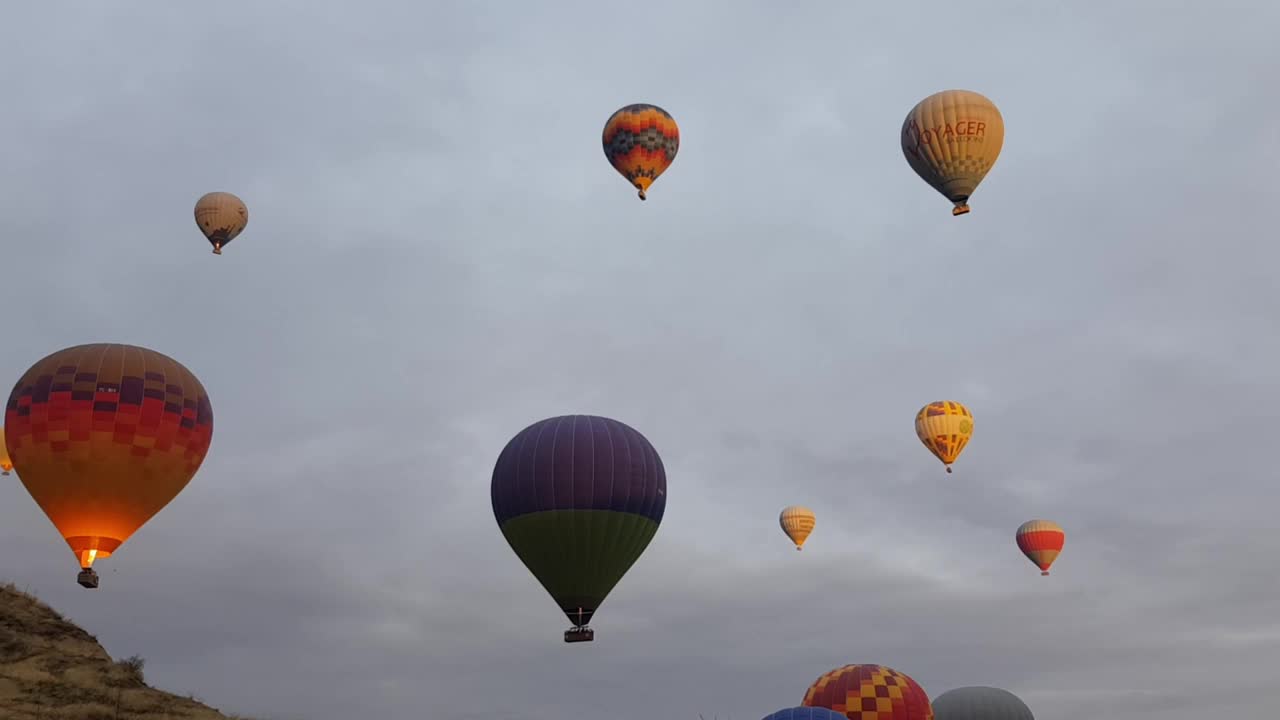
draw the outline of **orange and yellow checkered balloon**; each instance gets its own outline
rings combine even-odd
[[[820,676],[807,691],[802,702],[802,706],[826,708],[843,714],[850,720],[933,720],[934,714],[927,694],[911,677],[887,667],[870,664],[851,664],[833,670]]]
[[[679,148],[680,139],[678,126],[670,114],[661,108],[648,104],[633,104],[619,109],[606,122],[602,137],[604,151],[611,165],[637,189],[640,200],[645,200],[648,187],[673,163]]]

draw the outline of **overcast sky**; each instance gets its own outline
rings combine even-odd
[[[913,676],[932,697],[962,685],[996,685],[1020,695],[1040,719],[1184,720],[1274,715],[1279,640],[1274,430],[1280,387],[1275,227],[1280,4],[1269,2],[642,2],[224,2],[214,5],[152,2],[20,4],[0,25],[0,242],[3,248],[1,375],[11,383],[44,354],[81,342],[129,342],[167,353],[192,369],[210,393],[216,423],[210,455],[188,488],[100,567],[101,589],[81,590],[72,553],[14,476],[0,484],[0,577],[28,587],[100,638],[113,656],[144,655],[149,682],[223,709],[277,720],[548,719],[757,718],[797,703],[819,674],[844,663],[882,663]],[[606,414],[643,432],[661,454],[669,477],[666,515],[654,541],[595,616],[596,642],[565,645],[566,619],[505,543],[490,509],[490,472],[506,440],[536,419],[567,413]],[[927,94],[958,86],[988,95],[1006,119],[1005,150],[962,217],[909,169],[897,142],[904,114]],[[643,203],[603,157],[599,132],[612,111],[633,101],[660,104],[680,123],[681,151]],[[913,413],[932,399],[959,399],[975,412],[976,434],[950,477],[914,436]],[[191,217],[195,199],[212,189],[238,193],[250,210],[249,228],[216,258]],[[1068,543],[1047,579],[1017,551],[1014,530],[1036,516],[1060,522]],[[797,554],[776,524],[780,507],[812,506],[818,528]]]

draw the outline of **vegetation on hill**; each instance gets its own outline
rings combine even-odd
[[[137,656],[114,661],[94,637],[27,592],[11,584],[0,584],[0,719],[19,720],[237,720],[237,716],[223,714],[192,697],[182,697],[146,686],[144,678],[144,660]]]

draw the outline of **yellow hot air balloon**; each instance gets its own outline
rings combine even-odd
[[[999,110],[989,99],[978,93],[964,90],[946,90],[932,95],[919,102],[907,115],[901,128],[900,139],[902,150],[911,168],[932,187],[955,204],[951,214],[958,216],[969,212],[968,200],[997,160],[1004,141],[1004,124]]]
[[[3,428],[0,426],[0,475],[10,475],[13,465],[4,442]]]
[[[973,432],[974,420],[970,411],[961,403],[949,400],[932,402],[920,409],[915,420],[916,433],[921,442],[946,466],[946,472],[952,473],[950,465],[955,462],[968,443]]]
[[[796,546],[796,551],[800,550],[815,526],[816,518],[814,512],[805,507],[792,505],[783,509],[780,514],[779,521],[783,530]]]
[[[222,254],[222,247],[229,243],[246,228],[248,216],[247,209],[243,202],[234,194],[223,192],[211,192],[202,196],[197,202],[194,212],[195,219],[201,231],[212,245],[214,254]]]

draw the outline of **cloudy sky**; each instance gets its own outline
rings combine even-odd
[[[0,229],[5,317],[0,370],[14,381],[42,355],[78,342],[115,341],[149,346],[185,363],[209,389],[217,424],[209,457],[189,487],[100,568],[101,590],[77,587],[75,558],[14,476],[0,484],[0,577],[28,587],[99,637],[114,656],[144,655],[150,682],[230,711],[283,720],[405,719],[754,718],[797,703],[816,676],[843,663],[884,663],[914,677],[933,696],[959,685],[994,685],[1018,693],[1041,719],[1182,720],[1272,714],[1280,649],[1272,445],[1280,383],[1275,231],[1280,4],[1265,2],[688,3],[227,1],[210,7],[157,1],[13,7],[0,30]],[[609,415],[644,432],[665,460],[668,511],[653,543],[600,609],[593,644],[565,645],[565,618],[504,542],[489,506],[490,471],[505,441],[532,421],[569,412]],[[897,142],[902,117],[919,98],[954,86],[983,92],[1000,106],[1008,129],[1003,154],[962,218],[908,168]],[[672,112],[683,133],[679,157],[642,204],[602,156],[599,130],[615,108],[651,101]],[[976,413],[976,435],[950,477],[916,439],[911,421],[923,403],[959,399]],[[237,192],[251,209],[248,230],[216,258],[191,219],[194,200],[211,189]],[[1016,550],[1013,530],[1035,516],[1063,524],[1068,546],[1046,579]],[[801,554],[777,528],[778,509],[794,502],[815,508],[819,526]]]

